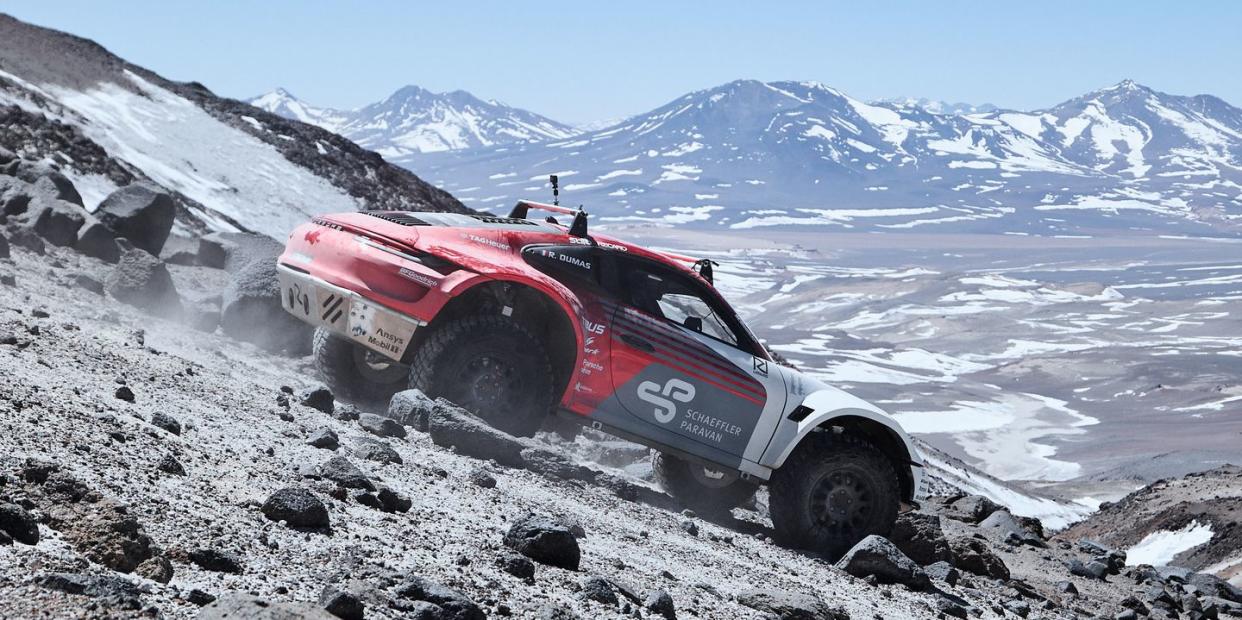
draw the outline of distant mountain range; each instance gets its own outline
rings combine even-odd
[[[579,133],[574,127],[495,101],[484,101],[465,91],[435,93],[413,85],[402,88],[383,100],[355,110],[345,111],[316,107],[301,101],[282,88],[249,100],[251,104],[276,114],[320,126],[349,138],[364,147],[375,151],[393,161],[414,154],[497,146],[515,142],[563,139]]]
[[[253,101],[267,109],[320,124],[382,152],[391,161],[419,171],[472,207],[502,211],[518,197],[546,197],[546,175],[560,173],[567,202],[582,203],[601,221],[742,228],[817,225],[851,229],[1070,235],[1131,231],[1156,234],[1237,234],[1242,228],[1242,111],[1211,95],[1187,97],[1162,93],[1128,80],[1043,110],[1026,112],[913,99],[866,103],[820,83],[741,80],[686,95],[654,110],[605,127],[578,130],[532,113],[482,102],[462,92],[438,96],[410,86],[378,104],[347,113],[317,109],[288,97],[264,96]],[[470,128],[515,127],[520,130],[482,132]],[[463,139],[422,139],[448,135]]]

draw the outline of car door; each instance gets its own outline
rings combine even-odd
[[[735,467],[753,442],[760,444],[767,439],[754,436],[766,407],[784,407],[785,387],[777,372],[769,372],[768,359],[724,303],[702,281],[658,263],[633,257],[617,258],[612,276],[618,300],[610,326],[610,369],[616,402],[623,411],[633,432],[678,450]]]

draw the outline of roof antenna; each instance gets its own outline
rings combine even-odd
[[[553,206],[559,206],[559,182],[558,175],[552,174],[554,175],[550,175],[550,182],[552,186],[553,198]]]

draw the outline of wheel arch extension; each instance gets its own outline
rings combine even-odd
[[[578,363],[581,321],[571,318],[576,314],[556,291],[548,291],[532,284],[515,280],[488,278],[479,280],[460,290],[440,309],[426,327],[419,329],[407,353],[408,358],[420,343],[419,339],[431,333],[441,324],[467,315],[481,313],[504,313],[507,306],[510,317],[528,329],[546,345],[554,373],[554,390],[559,404]]]
[[[799,425],[799,434],[797,438],[773,465],[773,469],[779,469],[793,452],[808,445],[807,438],[814,432],[845,433],[869,442],[892,461],[900,482],[902,499],[909,502],[916,500],[922,476],[922,464],[915,447],[907,435],[887,416],[870,410],[858,408],[848,408],[821,412]]]

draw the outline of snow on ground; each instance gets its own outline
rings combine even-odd
[[[1154,566],[1166,566],[1179,554],[1205,544],[1211,540],[1213,533],[1210,525],[1201,524],[1196,521],[1177,531],[1163,530],[1151,533],[1127,551],[1126,564],[1131,565],[1146,564]]]
[[[942,459],[924,454],[924,462],[934,473],[967,492],[984,496],[1008,508],[1012,514],[1039,519],[1045,527],[1054,530],[1062,529],[1084,518],[1094,511],[1092,507],[1080,504],[1058,502],[1049,498],[1037,497],[1021,492],[984,476],[975,475]]]
[[[126,71],[126,76],[143,94],[139,94],[107,81],[83,92],[52,85],[43,88],[69,109],[95,121],[84,125],[83,132],[114,156],[140,169],[153,180],[261,233],[281,239],[295,226],[320,213],[357,210],[356,201],[321,178],[289,161],[273,147],[216,119],[190,101]],[[94,195],[105,189],[101,184],[88,182],[84,186]]]

